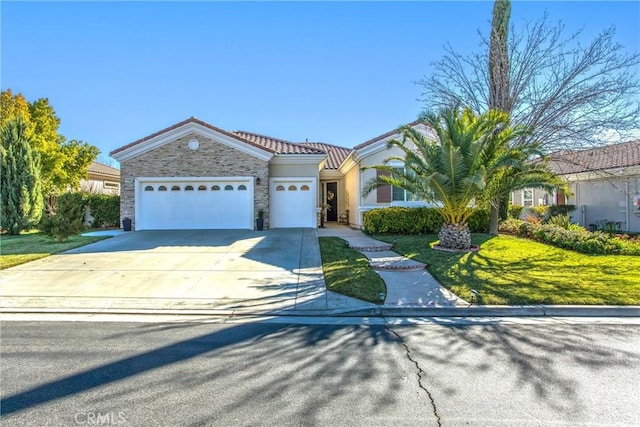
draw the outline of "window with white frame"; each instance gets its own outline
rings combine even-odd
[[[414,201],[419,201],[420,199],[412,193],[396,186],[392,186],[392,202],[396,202],[401,201],[399,202]],[[406,173],[406,168],[403,166],[393,166],[394,171],[401,173]]]
[[[523,191],[523,206],[528,207],[534,206],[533,205],[533,189],[526,189],[524,190]]]

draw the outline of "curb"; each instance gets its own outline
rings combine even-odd
[[[391,317],[640,317],[640,306],[553,306],[541,305],[539,306],[495,306],[443,307],[383,307],[350,312],[350,315],[361,315]]]
[[[544,306],[480,306],[458,307],[392,307],[386,306],[362,309],[296,310],[292,309],[276,310],[227,310],[193,309],[182,310],[172,309],[59,309],[45,308],[2,308],[2,314],[71,314],[102,315],[106,314],[117,315],[190,315],[229,316],[267,316],[328,317],[640,317],[640,306]]]

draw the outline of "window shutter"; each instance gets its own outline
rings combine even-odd
[[[377,188],[377,203],[391,203],[392,189],[390,185],[385,185]],[[390,174],[389,172],[385,171],[376,170],[377,177],[382,176],[389,176]]]

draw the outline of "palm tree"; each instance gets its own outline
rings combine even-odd
[[[535,147],[513,149],[509,142],[526,134],[527,129],[521,126],[510,127],[508,117],[505,113],[493,110],[478,116],[469,109],[450,108],[442,110],[439,114],[428,114],[423,118],[435,131],[438,141],[433,141],[409,126],[404,126],[399,129],[402,139],[389,141],[389,147],[398,147],[405,156],[393,156],[386,159],[384,164],[370,167],[384,172],[365,186],[366,194],[383,185],[391,185],[405,189],[424,200],[436,202],[437,208],[445,221],[439,233],[441,247],[453,249],[470,249],[471,237],[467,222],[472,212],[471,206],[474,202],[491,201],[494,194],[504,191],[504,187],[494,188],[497,184],[507,182],[506,178],[498,180],[498,176],[511,176],[516,184],[536,184],[531,180],[524,180],[524,174],[532,165],[527,166],[528,157]],[[391,167],[388,163],[395,160],[404,161],[404,171]]]

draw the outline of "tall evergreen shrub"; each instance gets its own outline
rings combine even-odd
[[[43,197],[40,176],[40,166],[39,157],[36,151],[32,150],[31,143],[27,135],[27,124],[22,117],[7,122],[0,132],[0,175],[1,179],[0,194],[0,227],[11,234],[16,234],[37,224],[42,216],[43,206]]]

